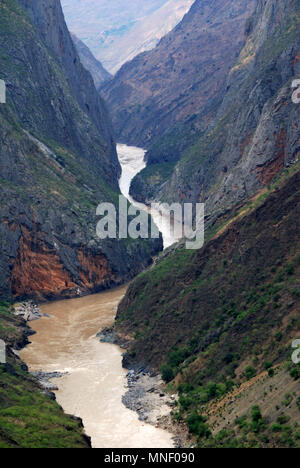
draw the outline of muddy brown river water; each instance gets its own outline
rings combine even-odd
[[[121,366],[122,351],[119,347],[110,344],[100,343],[96,335],[102,328],[113,324],[117,306],[126,291],[126,286],[117,289],[86,297],[42,305],[42,313],[50,315],[30,324],[36,334],[30,338],[32,343],[22,351],[21,358],[30,366],[30,371],[59,372],[68,372],[68,374],[59,379],[52,380],[60,388],[56,393],[57,400],[66,412],[82,418],[86,433],[91,436],[93,448],[173,448],[172,435],[165,431],[140,421],[136,413],[126,408],[122,402],[122,397],[126,391],[126,372]]]
[[[104,328],[113,324],[118,304],[126,292],[126,286],[87,297],[45,304],[41,307],[42,313],[50,315],[30,324],[36,334],[30,338],[32,344],[22,351],[21,357],[27,364],[32,372],[38,371],[68,373],[61,378],[53,381],[59,388],[56,394],[57,400],[66,412],[82,418],[86,432],[92,439],[92,447],[97,448],[170,448],[174,446],[172,435],[163,430],[139,421],[137,414],[123,406],[122,397],[126,391],[126,372],[122,367],[122,350],[115,345],[100,343],[95,335]],[[145,150],[118,144],[118,154],[122,169],[122,175],[119,182],[121,191],[131,202],[135,203],[129,195],[129,187],[134,176],[144,168],[146,164],[144,160]],[[172,244],[175,240],[163,232],[165,247]],[[136,204],[139,208],[148,210],[144,205]]]

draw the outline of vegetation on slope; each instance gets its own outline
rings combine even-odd
[[[191,433],[198,437],[198,444],[202,446],[296,446],[299,442],[299,430],[297,426],[299,400],[298,381],[300,374],[299,368],[291,362],[292,341],[299,336],[300,284],[300,249],[299,240],[300,178],[299,163],[289,170],[283,171],[274,183],[243,206],[235,207],[210,227],[205,246],[199,251],[180,250],[164,259],[156,266],[141,275],[134,281],[119,308],[117,326],[119,332],[132,334],[136,339],[128,352],[126,361],[130,363],[142,362],[162,372],[165,381],[180,392],[178,405],[174,412],[176,418],[186,422]],[[271,387],[274,378],[274,394],[270,389],[269,396],[257,390],[253,396],[252,406],[247,405],[247,393],[255,383],[262,390],[266,373]],[[234,395],[231,407],[218,419],[220,401],[229,395]],[[240,400],[245,401],[233,422],[229,416]],[[291,388],[287,395],[281,396],[286,386]],[[293,405],[289,415],[284,410]],[[262,409],[251,408],[262,403]],[[223,428],[224,417],[227,424]]]
[[[0,364],[0,448],[90,448],[90,441],[84,434],[81,421],[64,413],[61,407],[42,392],[37,383],[28,373],[24,364],[17,358],[11,349],[20,349],[26,342],[26,336],[29,332],[24,321],[12,314],[12,307],[9,303],[0,302],[0,339],[4,340],[7,346],[7,364]]]

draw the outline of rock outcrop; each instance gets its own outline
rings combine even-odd
[[[17,77],[6,76],[6,66],[1,67],[10,92],[10,97],[21,121],[25,128],[37,135],[43,135],[46,139],[51,139],[73,151],[93,166],[93,171],[101,171],[101,177],[116,187],[120,171],[112,135],[110,120],[104,104],[96,90],[90,73],[83,68],[76,49],[66,25],[59,0],[42,0],[38,2],[33,2],[29,0],[18,0],[33,23],[32,37],[16,37],[22,49],[17,50],[16,43],[11,52],[15,60],[24,64],[22,80],[17,81]],[[45,47],[34,47],[33,36]],[[78,105],[81,112],[76,116]],[[60,70],[54,69],[58,65]],[[64,99],[59,98],[64,94]],[[51,51],[52,56],[47,54]]]

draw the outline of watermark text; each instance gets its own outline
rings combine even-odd
[[[294,104],[299,104],[300,102],[300,79],[294,79],[292,83],[292,89],[296,89],[295,90],[292,95],[292,100]]]
[[[6,102],[6,85],[5,81],[1,80],[0,81],[0,104],[5,104]]]
[[[200,249],[204,243],[204,217],[205,211],[204,204],[200,203],[195,204],[189,203],[174,203],[170,205],[166,203],[152,203],[150,207],[138,207],[130,205],[128,209],[128,200],[124,197],[120,195],[118,209],[112,203],[101,203],[97,208],[96,214],[101,217],[96,228],[97,236],[101,239],[125,239],[129,238],[134,239],[158,239],[161,231],[164,236],[174,242],[185,239],[186,248],[190,250]]]
[[[295,339],[292,344],[292,348],[295,349],[295,350],[292,355],[292,360],[294,364],[299,364],[300,362],[300,339]]]
[[[5,364],[6,362],[6,345],[4,341],[0,339],[0,364]]]

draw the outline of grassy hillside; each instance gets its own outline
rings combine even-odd
[[[26,336],[29,331],[24,321],[12,315],[12,308],[8,303],[0,302],[0,338],[7,343],[7,364],[0,364],[0,448],[89,448],[90,444],[89,440],[84,434],[81,422],[77,419],[64,413],[60,406],[43,393],[34,379],[30,376],[21,362],[12,351],[12,349],[20,349],[26,342]]]
[[[180,250],[164,259],[156,266],[139,276],[132,284],[119,308],[117,326],[118,331],[135,337],[134,343],[128,351],[126,361],[130,363],[142,362],[153,368],[161,371],[166,382],[179,390],[180,398],[174,414],[177,419],[186,421],[191,433],[198,437],[198,444],[202,446],[296,446],[299,442],[299,430],[297,424],[299,417],[299,383],[300,369],[291,362],[292,341],[299,337],[300,325],[300,247],[299,243],[300,175],[299,163],[288,170],[282,171],[277,180],[244,204],[234,207],[212,225],[207,233],[205,246],[199,251]],[[246,396],[257,385],[251,399]],[[230,417],[231,413],[235,414],[234,421]],[[245,403],[238,406],[239,400]]]

